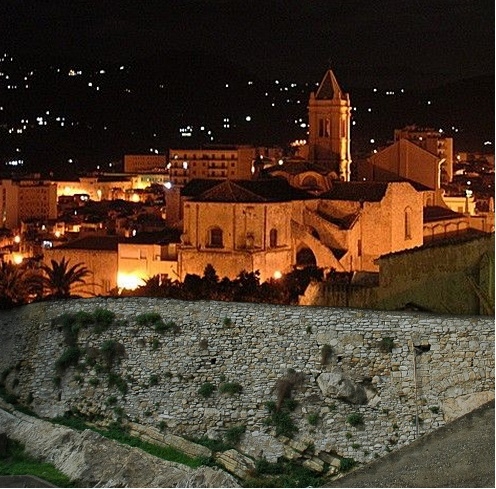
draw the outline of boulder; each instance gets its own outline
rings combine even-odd
[[[337,398],[353,404],[367,404],[368,398],[366,390],[362,384],[358,384],[345,376],[342,371],[337,370],[332,372],[321,373],[317,379],[317,382],[322,392],[325,397]]]
[[[301,464],[305,467],[313,471],[318,473],[322,473],[324,471],[325,465],[324,461],[316,457],[312,457],[311,459],[306,460]]]

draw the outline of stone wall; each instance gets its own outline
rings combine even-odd
[[[107,421],[122,416],[128,421],[160,428],[167,433],[179,435],[221,437],[229,427],[245,425],[247,430],[239,449],[247,455],[273,460],[282,455],[294,457],[312,447],[315,453],[336,454],[365,462],[399,447],[494,398],[494,324],[492,319],[315,307],[296,307],[202,301],[189,302],[146,298],[99,298],[33,304],[8,312],[0,312],[0,366],[7,389],[43,417],[56,417],[72,409],[97,419],[100,415]],[[64,313],[81,311],[94,312],[98,307],[116,312],[118,323],[100,334],[84,327],[79,333],[78,346],[86,352],[80,357],[79,366],[57,371],[54,364],[67,348],[62,329],[51,321]],[[276,382],[287,375],[289,369],[302,373],[302,382],[293,389],[292,396],[299,404],[291,416],[299,430],[292,442],[275,434],[274,427],[267,424],[267,401],[277,401]],[[126,383],[128,392],[124,395],[115,385],[109,386],[110,375],[101,367],[104,363],[98,351],[110,339],[122,344],[124,355],[112,366],[112,374]],[[157,312],[167,321],[173,321],[180,329],[161,333],[137,323],[138,314]],[[197,391],[208,381],[217,388],[210,397],[202,397]],[[235,394],[222,393],[222,384],[238,383],[243,391]],[[364,421],[355,426],[349,423],[353,414],[360,414]],[[88,366],[92,353],[97,364]]]

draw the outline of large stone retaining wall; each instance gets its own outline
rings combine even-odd
[[[132,422],[161,428],[165,432],[182,435],[220,437],[231,426],[245,425],[247,430],[240,448],[245,454],[274,460],[281,455],[291,456],[311,445],[315,453],[331,453],[365,462],[399,447],[494,398],[494,321],[487,317],[460,317],[317,307],[295,307],[202,301],[185,302],[173,300],[144,298],[98,298],[33,304],[8,312],[0,312],[0,365],[7,387],[41,416],[54,417],[73,409],[95,418],[102,416],[108,421],[120,415]],[[124,345],[125,354],[111,370],[127,383],[127,394],[108,384],[109,374],[98,365],[73,367],[57,372],[55,362],[67,348],[62,329],[51,321],[64,313],[81,311],[94,312],[99,307],[117,313],[118,324],[99,334],[84,328],[79,333],[78,346],[95,351],[110,339]],[[274,428],[266,423],[268,415],[266,403],[277,399],[276,382],[287,374],[289,369],[303,373],[303,382],[291,394],[299,405],[291,415],[299,430],[291,444],[283,437],[275,437]],[[160,333],[150,327],[137,325],[136,316],[153,311],[180,327],[180,331]],[[242,393],[230,395],[218,389],[225,382],[239,383]],[[207,399],[197,392],[208,381],[217,388]],[[347,420],[354,412],[363,415],[363,423],[353,427]],[[322,358],[322,349],[328,351],[327,360]],[[83,354],[80,364],[87,360]]]

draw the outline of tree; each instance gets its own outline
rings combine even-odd
[[[48,297],[57,299],[68,298],[72,296],[72,290],[79,288],[87,284],[85,278],[91,275],[90,270],[82,263],[78,263],[69,268],[69,260],[65,261],[65,257],[59,262],[52,260],[50,265],[42,264],[40,268],[44,274],[42,278],[43,288],[49,292]]]
[[[28,294],[28,287],[25,278],[25,271],[21,268],[10,263],[2,262],[0,266],[0,309],[7,309],[24,303]]]

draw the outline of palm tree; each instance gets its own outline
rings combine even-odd
[[[10,308],[24,303],[29,292],[25,274],[25,271],[21,268],[10,263],[2,262],[0,266],[0,309]]]
[[[72,297],[71,290],[86,285],[85,278],[91,275],[91,271],[82,263],[78,263],[69,268],[69,260],[66,261],[64,256],[61,261],[51,260],[51,265],[43,264],[39,267],[44,273],[42,279],[44,287],[49,293],[48,296],[56,299],[68,298]]]

